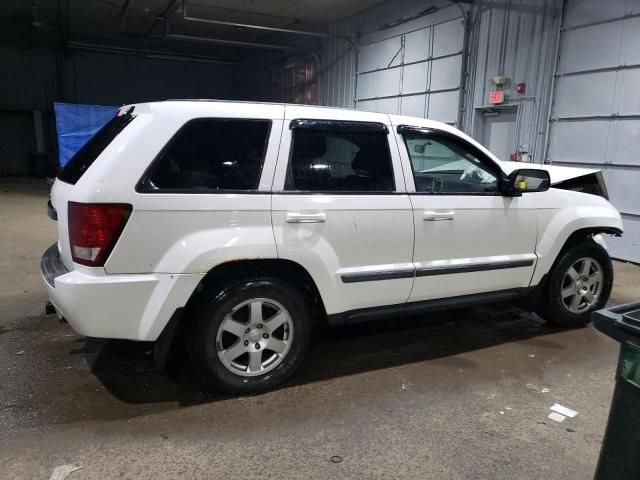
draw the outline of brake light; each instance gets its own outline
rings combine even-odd
[[[92,204],[69,202],[68,211],[69,238],[73,262],[89,266],[103,266],[123,230],[132,211],[132,206],[128,204]]]

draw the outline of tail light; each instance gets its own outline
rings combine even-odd
[[[92,204],[69,202],[68,211],[69,237],[73,262],[88,266],[103,266],[123,230],[132,211],[132,206],[128,204]]]

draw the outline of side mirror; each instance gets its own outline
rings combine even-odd
[[[510,196],[515,197],[520,196],[525,192],[542,192],[548,190],[551,184],[549,174],[546,170],[538,169],[520,169],[514,171],[505,178],[502,183],[502,193],[506,196]]]

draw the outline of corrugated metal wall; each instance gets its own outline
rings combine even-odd
[[[463,130],[480,140],[481,114],[484,108],[491,107],[489,100],[489,91],[497,88],[489,82],[490,78],[500,75],[507,76],[508,82],[500,88],[505,92],[505,102],[500,107],[517,106],[517,113],[514,149],[521,145],[526,146],[532,162],[543,163],[552,78],[556,57],[557,41],[562,10],[562,0],[505,0],[492,2],[475,1],[474,19],[470,41],[470,66],[465,99],[465,110]],[[526,83],[526,90],[522,95],[516,91],[517,83]]]
[[[612,203],[621,211],[625,228],[624,237],[609,240],[612,255],[640,263],[640,3],[636,0],[612,0],[605,2],[597,0],[567,0],[560,42],[560,54],[557,71],[548,158],[550,162],[568,165],[590,166],[603,170]]]
[[[426,16],[419,21],[408,22],[400,32],[391,33],[394,29],[385,30],[367,35],[361,39],[357,63],[356,108],[363,110],[425,117],[456,125],[459,119],[459,105],[464,39],[464,20],[459,9],[449,8],[434,15]]]
[[[489,105],[488,96],[492,86],[488,80],[495,75],[505,75],[509,80],[504,88],[506,100],[503,106],[516,106],[518,111],[514,149],[518,145],[526,145],[532,161],[542,162],[546,142],[549,102],[563,0],[500,0],[488,1],[476,0],[471,7],[471,27],[468,52],[468,68],[463,95],[464,100],[461,129],[479,139],[479,113]],[[387,1],[363,11],[330,26],[329,31],[332,35],[354,38],[361,54],[366,54],[366,45],[374,39],[386,38],[460,17],[462,6],[443,1],[422,2],[408,1]],[[354,108],[354,97],[356,72],[356,55],[345,40],[334,38],[326,42],[323,57],[320,104]],[[431,6],[437,7],[438,11],[389,29],[377,30],[381,25],[424,11]],[[518,94],[515,89],[519,82],[526,83],[526,94]],[[407,113],[432,117],[431,113],[416,110]],[[463,29],[458,29],[458,45],[462,45]],[[451,123],[451,114],[441,118]],[[442,71],[443,67],[434,64],[434,70]],[[446,101],[456,106],[452,96]]]
[[[460,7],[444,0],[421,1],[417,0],[395,0],[383,2],[373,7],[357,13],[341,21],[330,25],[328,32],[333,36],[324,45],[323,56],[323,66],[320,78],[320,90],[319,103],[323,105],[350,108],[355,108],[356,70],[356,53],[349,43],[340,37],[350,37],[356,44],[356,49],[361,46],[417,30],[461,16]],[[429,15],[419,15],[431,7],[436,7],[438,11]]]

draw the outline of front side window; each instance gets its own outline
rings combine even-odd
[[[444,136],[422,134],[406,133],[403,138],[410,158],[414,177],[416,192],[439,194],[496,194],[498,190],[498,183],[496,174],[475,155],[455,141]]]
[[[138,190],[144,192],[177,191],[211,193],[218,191],[246,191],[257,190],[266,151],[271,124],[269,120],[217,119],[202,118],[190,121],[181,128],[159,155],[141,181]]]
[[[394,180],[387,138],[387,134],[381,131],[318,130],[296,129],[292,132],[292,150],[284,190],[326,192],[388,192],[394,190]]]

